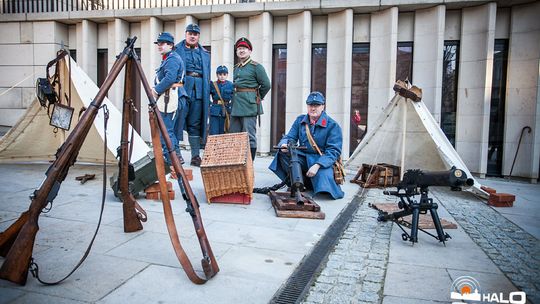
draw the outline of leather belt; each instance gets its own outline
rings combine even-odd
[[[200,73],[196,72],[186,72],[186,75],[189,76],[198,78],[202,78],[204,76]]]
[[[238,92],[258,92],[258,88],[235,88],[235,91]]]

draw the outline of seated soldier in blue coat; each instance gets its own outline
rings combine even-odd
[[[231,112],[231,106],[230,102],[234,91],[233,83],[227,79],[228,75],[228,70],[226,66],[222,65],[217,67],[216,74],[218,80],[212,83],[210,87],[210,92],[213,101],[210,107],[210,127],[209,134],[214,135],[223,134],[228,132],[229,123],[228,119]]]
[[[172,144],[182,163],[183,161],[179,147],[179,141],[182,140],[182,133],[183,125],[179,126],[183,121],[183,115],[182,111],[185,107],[185,99],[187,95],[182,84],[184,76],[184,64],[182,58],[174,51],[174,37],[168,32],[160,33],[155,43],[162,58],[159,68],[156,70],[155,85],[152,91],[154,98],[158,99],[159,97],[163,98],[166,96],[178,96],[176,100],[166,100],[165,106],[161,106],[161,101],[158,101],[158,106]],[[163,138],[161,137],[162,146],[166,162],[170,165],[171,163],[168,151],[166,148]],[[176,90],[177,94],[173,94],[172,90]]]
[[[297,117],[288,133],[282,138],[278,145],[283,148],[276,155],[269,167],[281,180],[286,182],[290,187],[290,181],[288,176],[290,159],[287,153],[287,143],[291,140],[308,149],[304,150],[299,150],[298,152],[304,178],[304,183],[307,189],[313,189],[314,195],[321,193],[327,193],[334,199],[338,199],[343,198],[344,193],[334,179],[333,169],[333,165],[340,156],[342,148],[342,132],[340,126],[324,111],[325,105],[325,97],[319,92],[311,92],[307,98],[306,102],[308,110],[308,115],[304,114]],[[317,150],[310,142],[307,131],[308,128],[313,139],[321,154]]]

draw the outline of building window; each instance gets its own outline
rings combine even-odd
[[[353,44],[352,55],[352,66],[351,89],[351,95],[350,144],[350,154],[352,154],[366,133],[367,132],[368,104],[369,72],[369,44],[364,43]]]
[[[273,45],[272,72],[272,99],[271,108],[272,106],[271,115],[271,145],[277,145],[283,134],[286,132],[285,127],[285,122],[286,114],[285,116],[286,104],[286,83],[287,61],[287,50],[286,45]]]
[[[108,50],[106,49],[98,49],[97,52],[97,86],[100,88],[103,83],[108,73]]]
[[[487,174],[494,176],[502,176],[503,147],[504,143],[504,130],[505,108],[506,81],[507,71],[508,47],[508,39],[496,39],[494,47],[494,55],[491,100],[490,113],[488,162],[487,167]]]
[[[442,90],[441,113],[441,128],[453,146],[455,147],[456,114],[457,104],[458,65],[459,61],[459,41],[444,41],[443,60],[443,69]]]
[[[322,93],[326,98],[326,72],[327,52],[327,48],[326,44],[313,44],[312,46],[311,85],[311,91],[318,91]]]
[[[397,47],[396,75],[396,80],[401,80],[405,81],[407,78],[412,84],[412,75],[413,53],[413,42],[398,42]]]

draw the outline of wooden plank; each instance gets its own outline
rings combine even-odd
[[[318,211],[320,212],[307,211],[285,210],[279,210],[275,208],[274,207],[277,216],[279,217],[292,218],[297,218],[318,219],[324,219],[325,217],[325,213]]]

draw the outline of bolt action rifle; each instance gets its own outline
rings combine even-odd
[[[417,169],[407,170],[404,175],[402,180],[397,187],[397,191],[384,191],[384,195],[390,195],[397,196],[400,200],[398,207],[403,210],[389,214],[381,211],[378,218],[379,221],[385,221],[390,220],[395,222],[403,232],[401,237],[404,241],[408,240],[414,244],[418,241],[418,230],[419,230],[433,237],[444,244],[447,239],[452,238],[448,234],[444,232],[437,212],[438,204],[433,202],[433,199],[428,197],[428,187],[433,186],[445,186],[449,187],[453,190],[460,191],[462,186],[473,186],[474,180],[467,177],[466,173],[454,166],[448,171],[424,171]],[[420,214],[426,214],[429,210],[438,236],[436,236],[418,227]],[[405,222],[401,218],[412,214],[412,223]],[[409,225],[411,229],[410,234],[405,231],[401,224]],[[420,194],[420,200],[418,201],[411,199],[416,195]]]
[[[152,90],[149,84],[139,61],[136,53],[132,51],[133,62],[140,77],[149,102],[149,112],[150,126],[152,137],[152,141],[156,164],[156,170],[159,181],[160,189],[168,232],[176,254],[179,261],[190,280],[196,284],[204,284],[209,279],[213,277],[219,272],[219,268],[208,239],[204,228],[199,208],[199,204],[191,188],[189,181],[181,164],[180,159],[173,146],[155,100],[152,94]],[[177,180],[182,196],[186,203],[186,207],[185,211],[189,213],[192,219],[199,242],[203,256],[201,263],[206,278],[199,277],[195,272],[191,263],[181,245],[175,225],[166,184],[165,175],[164,159],[160,141],[159,134],[162,136],[169,154],[174,170],[179,178]]]
[[[122,114],[121,144],[118,150],[119,162],[119,176],[118,181],[120,193],[120,197],[123,203],[124,232],[133,232],[144,229],[141,222],[146,222],[147,218],[147,214],[137,202],[134,197],[129,188],[129,182],[135,179],[135,171],[133,166],[130,162],[131,153],[133,146],[133,133],[135,130],[131,127],[131,140],[128,140],[129,136],[131,113],[134,109],[131,85],[133,73],[133,60],[129,60],[126,64],[125,80],[124,87],[124,98]]]
[[[96,96],[66,140],[57,151],[55,160],[45,173],[46,177],[40,186],[31,196],[31,203],[29,209],[21,215],[19,219],[0,235],[0,254],[6,257],[0,269],[0,278],[13,282],[20,285],[25,285],[30,264],[36,235],[39,229],[38,220],[40,213],[56,198],[62,182],[66,179],[70,167],[74,164],[85,139],[93,124],[95,118],[109,89],[125,64],[128,60],[132,51],[136,38],[129,40],[125,48],[118,57]]]

